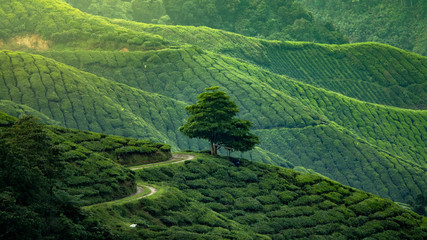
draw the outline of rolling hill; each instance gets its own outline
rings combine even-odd
[[[27,117],[18,120],[0,111],[0,148],[7,146],[9,151],[17,147],[24,152],[31,150],[37,133],[46,135],[51,148],[59,150],[56,161],[62,165],[60,175],[61,182],[57,182],[52,195],[43,200],[37,200],[44,194],[38,191],[29,193],[8,182],[0,186],[0,196],[2,203],[14,197],[19,200],[8,205],[0,204],[1,213],[0,222],[8,218],[15,224],[1,224],[0,233],[4,238],[47,237],[54,239],[70,238],[79,239],[162,239],[167,238],[202,239],[281,239],[285,236],[294,239],[307,237],[328,238],[379,238],[422,239],[427,235],[424,217],[400,207],[392,202],[316,175],[301,173],[275,166],[239,159],[216,158],[202,154],[196,154],[196,159],[185,163],[164,165],[132,171],[117,163],[121,158],[129,159],[132,155],[122,155],[126,153],[163,161],[170,156],[170,149],[167,145],[146,141],[40,124]],[[106,202],[133,193],[136,180],[155,186],[159,191],[149,197],[127,201]],[[47,200],[49,209],[56,208],[62,214],[48,217],[56,223],[43,221],[40,214],[48,212],[35,206]],[[19,161],[14,161],[9,167],[25,169],[25,175],[31,172]],[[32,196],[29,206],[21,204],[22,195]],[[44,167],[40,161],[34,161],[30,164],[36,169]],[[8,168],[0,172],[0,180],[4,181]],[[0,164],[4,164],[6,160],[3,150],[0,154]],[[98,202],[99,204],[79,208],[77,207]],[[24,177],[24,172],[14,173]],[[17,138],[28,140],[16,142]]]
[[[96,15],[112,18],[116,18],[147,23],[179,25],[194,26],[206,26],[210,27],[238,33],[248,36],[255,36],[259,38],[264,38],[280,40],[309,41],[334,44],[348,42],[344,35],[337,30],[332,23],[323,21],[313,18],[312,13],[307,10],[294,0],[288,0],[250,1],[246,0],[232,1],[211,0],[207,2],[203,1],[185,0],[152,0],[148,1],[144,0],[135,0],[131,1],[123,0],[111,0],[107,1],[89,0],[64,0],[73,6],[85,12]]]
[[[112,19],[111,22],[136,30],[143,31],[162,36],[173,44],[181,45],[186,44],[196,45],[203,49],[216,52],[247,61],[269,71],[294,78],[300,81],[336,92],[354,98],[364,101],[403,108],[420,109],[426,109],[426,78],[427,58],[422,56],[404,51],[387,45],[375,43],[346,44],[342,45],[330,45],[296,42],[281,42],[260,40],[222,31],[202,27],[198,28],[191,27],[151,25]]]
[[[175,149],[201,149],[205,143],[186,139],[177,130],[187,117],[183,106],[193,103],[203,88],[217,85],[227,92],[238,105],[241,111],[239,116],[254,122],[254,131],[260,135],[262,144],[256,150],[242,155],[250,159],[288,167],[302,166],[335,180],[397,201],[407,201],[426,191],[426,141],[427,111],[397,108],[425,109],[426,58],[381,44],[322,45],[318,44],[267,41],[203,27],[162,26],[108,19],[85,14],[57,0],[28,1],[31,6],[3,4],[0,13],[9,21],[4,21],[3,48],[20,49],[35,53],[35,49],[25,45],[16,46],[16,37],[37,34],[50,43],[47,49],[36,49],[38,55],[19,52],[4,51],[0,53],[1,70],[0,87],[1,109],[17,116],[25,112],[39,113],[45,120],[55,121],[63,126],[131,137],[145,138],[168,143]],[[54,38],[55,34],[68,31],[62,20],[58,23],[33,12],[37,10],[43,13],[49,12],[55,19],[75,19],[75,36],[83,36],[75,41],[71,38]],[[36,27],[17,28],[21,18],[53,25],[45,31]],[[131,36],[138,36],[158,45],[128,42]],[[81,29],[87,17],[95,30]],[[106,41],[96,29],[116,36]],[[126,47],[130,52],[119,51]]]
[[[162,239],[167,238],[198,239],[294,239],[315,238],[326,239],[397,238],[421,239],[426,235],[422,218],[406,211],[391,202],[315,175],[305,174],[274,166],[239,159],[239,164],[220,158],[215,158],[199,155],[198,159],[181,164],[146,169],[136,173],[140,178],[164,189],[164,193],[144,198],[140,201],[120,206],[102,206],[91,209],[94,215],[111,228],[112,232],[122,237]],[[129,224],[136,224],[135,229],[129,230]]]

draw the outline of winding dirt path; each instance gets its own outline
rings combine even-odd
[[[159,166],[175,164],[194,159],[195,157],[194,155],[184,154],[172,154],[172,156],[168,161],[150,164],[139,166],[133,167],[129,169],[133,170],[133,171],[152,167]],[[147,197],[157,193],[158,190],[152,186],[144,185],[144,187],[147,187],[150,191],[149,193],[144,195],[137,198],[135,199],[139,199]],[[137,192],[125,198],[129,198],[142,193],[143,192],[143,188],[139,186],[137,186]]]
[[[167,161],[150,164],[143,165],[130,168],[132,171],[138,170],[159,166],[165,166],[179,163],[194,159],[195,157],[194,155],[184,154],[172,154],[172,157],[168,160]],[[144,191],[143,187],[149,188],[150,192],[144,195],[140,196],[139,196],[135,199],[139,199],[147,197],[157,193],[157,189],[151,186],[145,185],[141,185],[143,186],[137,186],[137,192],[130,195],[119,200],[123,200],[122,201],[140,194]]]
[[[134,171],[137,170],[153,167],[158,166],[168,165],[180,163],[186,161],[191,160],[195,158],[195,156],[187,154],[172,154],[172,156],[169,160],[162,162],[155,163],[142,165],[138,166],[131,167],[130,169]]]
[[[139,197],[136,199],[139,199],[147,197],[152,195],[156,193],[157,191],[157,189],[151,186],[145,185],[143,186],[146,187],[150,189],[150,193],[147,194]],[[138,186],[137,188],[141,188],[142,190],[142,188]]]
[[[118,202],[122,202],[131,201],[132,199],[136,200],[144,198],[153,195],[159,191],[155,188],[151,186],[147,185],[137,185],[137,191],[134,193],[123,198],[114,200],[112,201],[99,203],[91,205],[84,207],[87,207],[104,204],[113,204]],[[171,158],[167,161],[150,164],[143,165],[130,168],[132,170],[139,170],[152,167],[161,166],[165,166],[173,164],[175,164],[194,159],[195,157],[194,155],[184,154],[173,154]],[[150,191],[149,193],[143,194],[144,191],[144,187],[148,188]]]

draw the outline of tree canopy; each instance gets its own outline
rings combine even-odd
[[[185,124],[179,128],[182,133],[191,138],[199,138],[208,140],[210,144],[211,155],[217,155],[217,151],[220,147],[224,147],[228,150],[247,151],[252,149],[255,145],[259,143],[259,137],[249,132],[252,125],[251,121],[236,118],[236,113],[239,111],[236,105],[225,92],[219,90],[219,86],[213,86],[215,87],[206,88],[206,92],[201,93],[196,104],[190,105],[185,108],[190,115]]]

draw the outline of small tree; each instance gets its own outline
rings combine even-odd
[[[222,146],[229,150],[247,151],[252,149],[259,141],[257,136],[249,132],[252,125],[250,121],[235,118],[237,112],[239,111],[236,104],[227,96],[225,92],[219,91],[219,87],[215,86],[216,87],[206,88],[206,92],[201,93],[198,97],[198,102],[194,105],[190,105],[185,108],[190,115],[185,124],[179,128],[182,133],[191,138],[199,138],[208,140],[210,144],[211,155],[217,155],[217,150]]]

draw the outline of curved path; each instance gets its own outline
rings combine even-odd
[[[130,169],[134,171],[137,170],[153,167],[158,166],[168,165],[173,164],[180,163],[186,161],[191,160],[195,158],[195,156],[187,154],[172,154],[172,157],[168,160],[167,161],[154,163],[131,167]]]
[[[172,154],[172,157],[168,160],[167,161],[150,164],[143,165],[130,168],[133,171],[152,167],[159,166],[175,164],[183,162],[194,159],[195,157],[194,155],[184,154]],[[146,185],[142,185],[145,187],[149,189],[150,191],[149,193],[141,196],[139,196],[135,199],[139,199],[147,197],[152,195],[156,193],[157,189],[151,186]],[[137,186],[137,192],[125,198],[130,198],[143,192],[143,188],[141,186]]]
[[[113,201],[98,203],[93,205],[85,206],[87,207],[104,204],[112,204],[122,202],[126,202],[128,201],[141,199],[150,196],[154,194],[158,191],[157,189],[151,186],[145,185],[137,185],[137,191],[134,193],[130,195],[123,198],[114,200]],[[161,166],[165,166],[173,164],[175,164],[194,159],[196,157],[195,156],[187,154],[172,154],[172,157],[168,160],[167,161],[150,164],[143,165],[130,168],[130,169],[134,171],[152,167]],[[144,187],[149,189],[151,191],[147,194],[146,191],[144,191]]]

